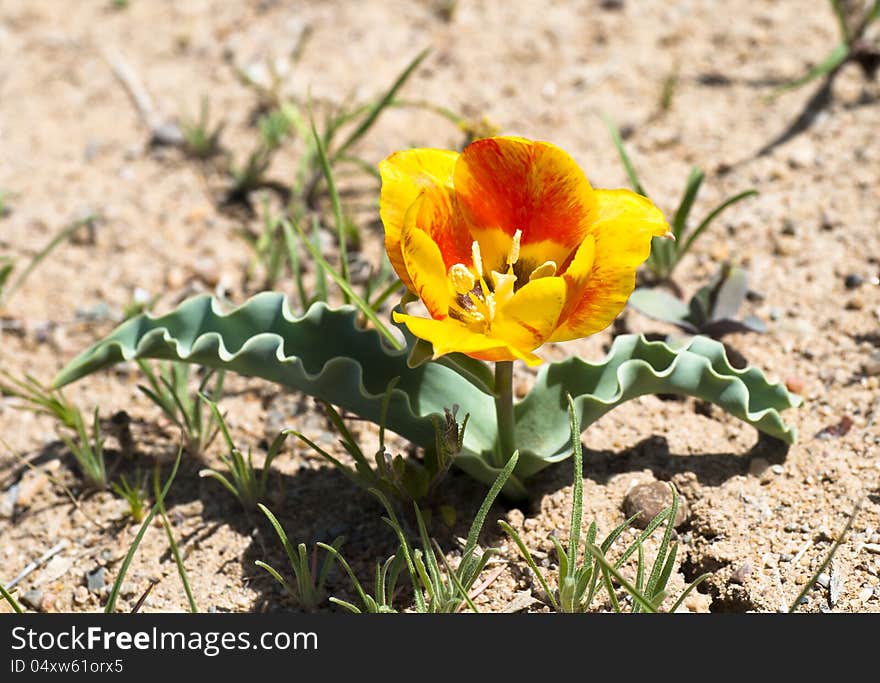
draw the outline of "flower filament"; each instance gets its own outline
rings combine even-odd
[[[464,323],[476,331],[485,332],[489,330],[499,308],[509,301],[520,286],[531,280],[556,275],[557,265],[553,260],[546,261],[528,272],[519,271],[519,278],[515,271],[515,267],[520,260],[522,230],[518,229],[514,233],[506,259],[506,269],[504,273],[493,270],[487,275],[484,271],[483,260],[479,243],[476,239],[472,244],[472,266],[460,262],[452,265],[448,270],[447,277],[454,294],[448,313],[451,317]]]

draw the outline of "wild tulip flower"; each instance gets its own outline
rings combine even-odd
[[[405,324],[413,335],[432,343],[435,358],[454,352],[496,363],[496,404],[504,456],[512,452],[512,362],[518,359],[535,366],[543,360],[533,352],[545,343],[579,339],[603,330],[619,314],[634,288],[636,268],[649,257],[652,237],[672,234],[661,212],[646,198],[626,189],[594,189],[571,156],[553,144],[514,137],[492,137],[474,141],[460,153],[437,149],[414,149],[396,152],[380,163],[381,180],[380,213],[385,229],[385,246],[391,264],[408,289],[418,296],[430,317],[394,312],[394,320]]]
[[[582,171],[567,153],[552,144],[511,137],[494,137],[475,141],[461,153],[435,149],[414,149],[394,153],[380,164],[382,181],[380,212],[385,228],[385,247],[398,277],[422,300],[431,318],[395,313],[395,321],[405,323],[412,334],[433,344],[435,358],[454,351],[487,361],[523,360],[531,366],[543,362],[533,351],[548,341],[565,341],[588,336],[606,328],[621,311],[634,288],[635,269],[649,256],[652,237],[669,234],[669,227],[661,212],[647,198],[625,189],[593,189]]]

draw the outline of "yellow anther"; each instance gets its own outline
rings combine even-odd
[[[520,247],[522,235],[522,229],[517,229],[514,234],[509,254],[507,260],[507,264],[511,266],[517,263],[520,253]]]
[[[529,277],[530,281],[541,278],[554,276],[557,270],[557,266],[556,262],[552,260],[548,260],[533,270]]]
[[[468,294],[474,287],[476,280],[468,267],[461,263],[456,263],[449,268],[448,275],[450,281],[457,294]]]
[[[479,276],[479,277],[483,277],[483,266],[479,244],[476,240],[472,244],[472,258],[475,269]]]

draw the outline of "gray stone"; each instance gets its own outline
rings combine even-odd
[[[105,571],[104,567],[98,567],[90,572],[86,572],[86,577],[87,587],[90,592],[97,594],[105,587]]]
[[[746,561],[736,568],[732,573],[728,582],[735,584],[743,584],[746,578],[751,574],[752,570],[751,564]]]
[[[33,609],[38,611],[40,610],[43,597],[43,591],[39,589],[31,589],[21,595],[20,602]]]
[[[672,496],[668,483],[655,481],[635,486],[627,494],[623,502],[623,507],[627,517],[638,515],[632,523],[636,526],[643,529],[660,513],[672,503]],[[686,499],[679,494],[679,505],[674,522],[674,527],[678,528],[685,524],[689,518],[689,509]]]

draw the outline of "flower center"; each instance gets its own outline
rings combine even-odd
[[[546,261],[538,266],[525,270],[516,267],[520,259],[522,232],[518,228],[515,232],[506,260],[507,269],[504,273],[493,270],[487,275],[484,271],[482,255],[477,240],[472,243],[472,265],[468,266],[463,263],[455,263],[449,269],[447,275],[450,284],[455,293],[449,312],[450,316],[466,324],[477,332],[488,332],[498,309],[510,300],[518,288],[531,280],[556,275],[557,265],[553,260]]]

